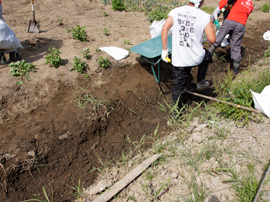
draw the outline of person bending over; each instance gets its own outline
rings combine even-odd
[[[168,57],[167,43],[168,41],[168,32],[172,27],[172,60],[174,83],[171,90],[172,92],[172,100],[174,104],[179,103],[181,94],[185,93],[187,85],[187,80],[192,67],[198,66],[197,83],[197,88],[201,88],[209,86],[209,82],[205,80],[209,62],[212,62],[212,56],[208,50],[204,49],[202,43],[203,33],[205,33],[209,42],[214,44],[216,38],[211,19],[210,20],[210,15],[200,9],[204,2],[204,0],[190,0],[188,5],[182,6],[171,10],[166,21],[163,26],[161,36],[163,48],[162,53],[162,59],[164,62],[168,62],[166,58]]]

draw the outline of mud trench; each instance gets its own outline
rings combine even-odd
[[[95,167],[102,168],[104,163],[112,163],[121,158],[122,153],[127,154],[130,149],[134,149],[132,142],[139,142],[144,135],[151,136],[158,124],[161,132],[165,135],[171,131],[166,122],[167,113],[158,109],[158,102],[171,101],[172,70],[169,64],[161,63],[161,82],[159,86],[154,79],[150,65],[138,58],[138,64],[128,64],[101,71],[98,75],[107,81],[100,86],[92,85],[96,82],[93,77],[89,80],[79,75],[75,82],[69,82],[62,79],[55,80],[48,78],[41,83],[34,85],[29,82],[22,86],[10,87],[10,95],[1,97],[1,119],[0,130],[2,134],[1,139],[0,190],[0,201],[12,202],[35,198],[43,197],[42,187],[45,187],[48,196],[53,192],[54,201],[74,201],[73,190],[70,186],[77,187],[80,179],[82,186],[86,188],[92,184],[98,175],[98,170],[91,172]],[[263,25],[268,22],[263,22],[254,27],[247,29],[242,43],[243,47],[243,56],[241,64],[241,71],[246,69],[260,58],[268,47],[268,43],[255,36],[262,36],[265,31]],[[213,85],[213,79],[223,78],[228,69],[230,55],[229,47],[217,50],[218,56],[223,58],[215,61],[210,65],[206,79]],[[196,90],[196,74],[197,68],[193,68],[188,84],[188,89],[206,95],[215,97],[212,87],[199,91]],[[82,101],[85,95],[94,100],[105,101],[94,109],[86,106],[86,101]],[[183,102],[201,102],[201,98],[184,94]],[[42,98],[37,101],[37,96],[42,93],[45,85],[46,89]]]

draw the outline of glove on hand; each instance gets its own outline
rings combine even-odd
[[[217,20],[214,21],[214,22],[217,29],[221,28],[220,27],[219,21]]]
[[[161,57],[164,62],[168,63],[168,60],[166,59],[168,56],[168,50],[162,50],[162,54]]]
[[[214,19],[217,19],[221,13],[221,9],[220,11],[219,7],[218,5],[213,14]]]

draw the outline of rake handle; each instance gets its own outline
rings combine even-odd
[[[218,99],[211,97],[196,93],[192,92],[187,90],[186,92],[190,94],[204,98],[218,102],[219,102],[233,106],[239,108],[252,112],[256,113],[261,114],[262,112],[258,110],[246,107],[239,105],[229,102],[227,102],[223,100]]]

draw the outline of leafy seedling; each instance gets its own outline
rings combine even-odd
[[[75,70],[77,70],[77,72],[83,74],[85,72],[87,64],[83,61],[81,61],[81,59],[75,56],[76,57],[72,60],[74,61],[73,66],[70,70],[70,71]]]
[[[124,44],[129,45],[133,45],[129,40],[125,39],[124,42]]]
[[[50,66],[55,66],[53,67],[57,68],[61,65],[63,65],[63,61],[60,57],[60,54],[62,54],[59,50],[53,47],[54,48],[49,48],[48,50],[50,53],[46,55],[45,59],[46,59],[45,65],[46,64],[50,64]]]
[[[80,52],[83,53],[83,57],[87,59],[91,58],[90,57],[89,52],[90,54],[89,48],[86,48],[82,51]]]
[[[101,56],[100,55],[98,62],[100,67],[105,68],[105,69],[109,67],[110,63],[109,59],[108,58],[104,58]]]
[[[21,60],[23,61],[18,61],[15,63],[13,62],[8,65],[11,67],[12,67],[9,73],[13,76],[18,76],[20,77],[20,81],[15,84],[19,85],[23,84],[23,76],[26,76],[27,79],[30,80],[29,76],[29,72],[33,70],[35,67],[36,66],[30,63],[26,63],[25,60]]]
[[[102,14],[104,14],[102,15],[106,17],[107,16],[108,16],[107,12],[105,11],[104,10]]]
[[[62,19],[58,19],[57,22],[58,25],[61,26],[63,25]]]
[[[109,36],[110,32],[111,31],[106,29],[108,28],[104,28],[103,31],[103,33],[107,36]]]
[[[78,24],[76,28],[68,29],[70,28],[65,29],[68,31],[66,32],[72,33],[73,37],[72,35],[73,39],[75,39],[85,42],[87,41],[87,36],[88,36],[86,32],[85,31],[86,27],[84,27],[86,26],[82,27],[79,25]]]

